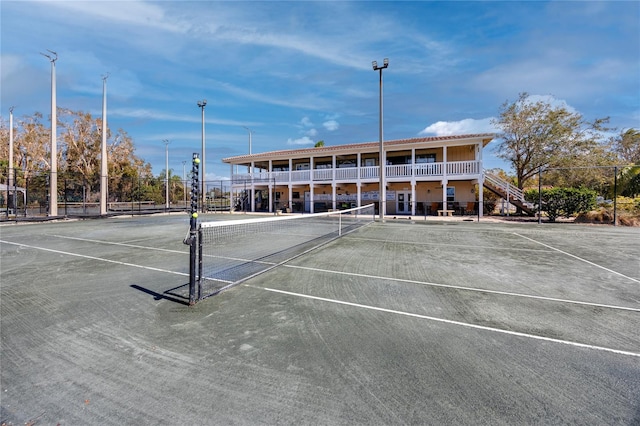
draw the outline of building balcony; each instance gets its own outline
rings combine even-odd
[[[324,168],[320,169],[289,171],[261,171],[252,173],[232,174],[232,183],[240,184],[252,181],[262,181],[266,184],[275,182],[279,184],[296,183],[305,184],[327,182],[377,182],[379,178],[379,166],[358,167]],[[480,177],[481,171],[481,161],[458,161],[450,162],[391,165],[387,165],[385,171],[387,181],[401,181],[405,180],[428,181],[447,179],[476,179]]]

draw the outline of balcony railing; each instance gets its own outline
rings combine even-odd
[[[253,174],[253,179],[267,181],[275,181],[279,183],[309,182],[312,178],[314,182],[327,181],[356,181],[358,178],[363,181],[379,179],[379,166],[358,167],[329,169],[320,169],[297,171],[259,172]],[[433,177],[443,177],[446,169],[446,177],[459,176],[479,177],[481,173],[481,161],[458,161],[443,163],[429,163],[398,165],[386,165],[386,179],[409,179],[415,176],[418,180]],[[252,175],[246,174],[234,174],[232,178],[234,182],[247,181],[252,179]]]

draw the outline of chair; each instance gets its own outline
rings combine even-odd
[[[476,214],[476,202],[467,202],[467,205],[465,209],[464,210],[464,214],[469,214],[473,215]]]

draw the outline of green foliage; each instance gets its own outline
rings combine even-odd
[[[640,164],[637,165],[626,167],[621,170],[618,176],[618,184],[620,188],[620,194],[624,196],[633,197],[640,195]]]
[[[565,107],[558,107],[541,100],[533,101],[527,93],[521,93],[515,102],[505,102],[501,107],[499,117],[491,122],[501,131],[499,135],[500,141],[496,152],[497,156],[511,163],[515,171],[518,188],[523,189],[529,179],[535,176],[539,168],[545,168],[562,166],[568,159],[572,163],[580,159],[594,160],[594,153],[607,150],[599,149],[600,132],[606,129],[602,126],[608,119],[596,119],[591,122],[585,120],[581,114],[571,111]]]
[[[586,188],[567,188],[557,187],[553,188],[543,189],[541,197],[542,205],[541,210],[546,211],[549,221],[553,222],[560,217],[570,217],[576,214],[586,212],[592,210],[596,205],[596,191]],[[525,191],[525,199],[530,202],[538,206],[540,198],[537,188]]]

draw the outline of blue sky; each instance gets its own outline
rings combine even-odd
[[[252,153],[311,146],[320,139],[329,145],[378,141],[378,72],[372,71],[371,62],[389,58],[390,66],[384,72],[384,139],[388,140],[428,135],[444,135],[494,131],[490,124],[503,102],[516,100],[520,91],[565,104],[589,119],[611,116],[611,125],[620,128],[640,127],[640,2],[447,2],[321,1],[317,2],[117,1],[1,1],[1,114],[6,120],[13,105],[15,117],[50,112],[50,63],[39,52],[57,51],[57,105],[101,116],[103,75],[107,74],[108,124],[113,131],[122,128],[134,139],[136,154],[152,164],[155,175],[165,168],[165,139],[169,139],[169,167],[181,176],[182,163],[201,147],[201,112],[196,102],[206,98],[206,168],[208,180],[229,176],[231,170],[220,158],[249,153],[248,127],[252,130]],[[493,142],[485,151],[486,167],[506,167],[491,154]]]

